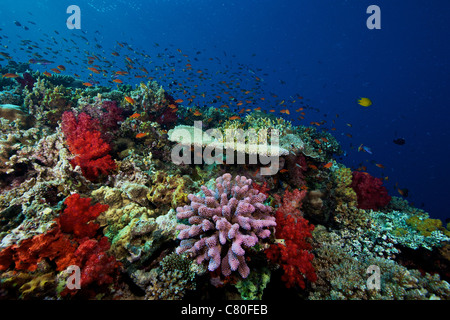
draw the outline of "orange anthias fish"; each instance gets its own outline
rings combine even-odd
[[[182,103],[185,101],[182,99],[178,99],[173,102],[177,103]]]
[[[114,79],[113,82],[118,83],[123,83],[123,81],[119,79]]]
[[[57,68],[63,71],[67,70],[66,69],[63,65],[58,65]]]
[[[198,110],[196,110],[193,115],[196,116],[200,116],[203,114]]]
[[[127,96],[126,95],[124,99],[129,103],[133,105],[137,102],[132,98]]]
[[[128,118],[132,119],[137,118],[141,115],[139,113],[135,113]]]
[[[45,74],[43,75],[50,77],[53,75],[47,71],[46,71],[42,73]]]
[[[137,139],[145,137],[147,134],[148,133],[138,133],[136,136],[136,138],[139,138]]]
[[[61,73],[59,69],[55,68],[52,68],[51,71],[52,71],[59,74],[60,73]]]
[[[334,164],[331,162],[328,163],[323,166],[323,167],[327,169],[328,169]]]
[[[99,70],[93,67],[90,67],[86,68],[93,72],[97,74],[101,73],[100,72]]]
[[[238,120],[242,118],[239,116],[233,116],[228,119],[230,120]]]
[[[380,168],[384,169],[385,167],[385,166],[381,164],[377,164],[377,162],[375,165]]]
[[[93,84],[88,82],[84,82],[86,83],[83,83],[83,85],[89,87],[93,86]]]
[[[12,73],[5,73],[7,74],[3,74],[2,77],[5,78],[15,78],[19,77],[19,75]]]

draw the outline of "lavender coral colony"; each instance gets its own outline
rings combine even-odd
[[[264,100],[250,101],[250,92],[244,90],[226,105],[219,101],[226,93],[202,94],[202,98],[214,97],[210,107],[198,107],[193,97],[185,98],[189,91],[182,83],[162,85],[155,81],[137,82],[144,77],[157,79],[157,72],[168,72],[165,60],[174,55],[185,61],[179,51],[162,53],[164,67],[159,68],[155,58],[152,74],[135,60],[127,57],[127,70],[112,70],[111,81],[102,85],[70,76],[63,65],[33,72],[33,63],[15,63],[8,54],[0,52],[8,64],[0,68],[0,269],[0,299],[192,299],[261,299],[274,300],[278,298],[315,299],[450,299],[450,232],[443,222],[414,207],[405,199],[407,191],[401,189],[401,198],[391,194],[381,179],[364,167],[354,171],[335,160],[343,151],[336,139],[316,121],[307,126],[292,124],[287,108],[282,119],[265,107]],[[279,166],[270,176],[261,173],[267,167],[260,156],[267,145],[258,145],[248,137],[234,146],[223,142],[226,133],[250,132],[272,144],[272,132],[279,132],[279,144],[271,148]],[[208,151],[209,144],[224,148],[223,161],[239,153],[244,153],[244,163],[208,162],[200,156]],[[112,64],[93,54],[88,59],[89,78],[107,74]],[[367,288],[368,266],[379,267],[381,287],[373,289]],[[171,153],[180,146],[185,153],[182,161],[174,162]],[[110,57],[123,57],[128,45],[121,43]],[[205,71],[197,70],[198,81],[214,78]],[[193,139],[176,140],[177,128]],[[262,103],[252,109],[240,108],[244,102]],[[225,93],[238,84],[219,81],[218,86],[226,85]],[[79,287],[75,282],[75,266],[80,269]],[[48,62],[41,60],[38,65],[46,68]],[[183,61],[182,69],[191,70]],[[160,79],[172,78],[162,73]]]
[[[177,208],[177,219],[182,220],[187,219],[189,224],[178,224],[177,229],[181,230],[178,238],[182,240],[175,252],[180,253],[187,252],[194,256],[199,264],[208,260],[208,271],[214,271],[220,267],[223,276],[229,276],[232,272],[237,270],[242,277],[246,278],[250,272],[245,260],[245,255],[248,250],[271,235],[270,227],[276,227],[275,217],[271,216],[272,208],[263,204],[267,197],[251,186],[252,180],[242,176],[237,176],[233,180],[231,174],[227,173],[216,179],[216,190],[210,190],[205,185],[201,187],[205,197],[190,194],[188,197],[192,204]]]

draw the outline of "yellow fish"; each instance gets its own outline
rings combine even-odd
[[[372,105],[372,101],[368,98],[361,98],[358,100],[358,104],[364,107],[368,107]]]

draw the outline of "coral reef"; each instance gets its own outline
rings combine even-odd
[[[170,78],[171,94],[149,76],[140,76],[151,81],[132,85],[118,79],[139,65],[127,57],[126,69],[113,74],[114,88],[98,84],[94,74],[87,81],[58,73],[66,68],[61,65],[49,72],[30,71],[29,63],[16,63],[5,51],[0,53],[9,63],[0,70],[0,195],[0,299],[115,299],[188,300],[209,298],[255,300],[285,297],[297,299],[450,299],[450,231],[443,223],[399,197],[390,196],[380,179],[358,169],[354,172],[337,161],[342,152],[340,144],[319,122],[311,122],[311,126],[296,125],[288,119],[262,110],[254,99],[239,100],[234,92],[222,106],[197,104],[193,97],[183,97],[177,83]],[[274,175],[264,175],[262,156],[268,153],[280,162]],[[380,269],[381,289],[369,289],[367,269],[372,266]],[[80,267],[80,289],[72,289],[70,284],[76,274],[71,267]],[[102,63],[99,56],[88,57],[89,69],[101,72],[95,63]],[[206,161],[203,154],[215,148],[223,153],[215,153],[214,162]],[[229,157],[244,155],[245,163],[232,164]],[[188,155],[181,161],[173,160],[176,151]],[[255,163],[246,161],[260,156]],[[229,144],[227,133],[234,138]],[[240,88],[245,95],[251,92]]]

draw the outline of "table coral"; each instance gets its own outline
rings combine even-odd
[[[267,199],[265,195],[251,187],[252,180],[239,176],[232,180],[232,175],[227,173],[216,179],[216,190],[211,190],[204,186],[201,187],[205,197],[190,194],[188,197],[192,204],[177,208],[177,219],[187,221],[188,224],[182,223],[177,226],[180,231],[178,238],[182,240],[176,251],[179,255],[186,251],[196,258],[198,264],[209,261],[208,270],[213,271],[221,267],[221,271],[224,276],[229,276],[232,272],[237,270],[244,279],[251,273],[244,256],[249,249],[270,236],[271,232],[270,228],[276,225],[274,217],[270,215],[272,208],[262,203]]]

